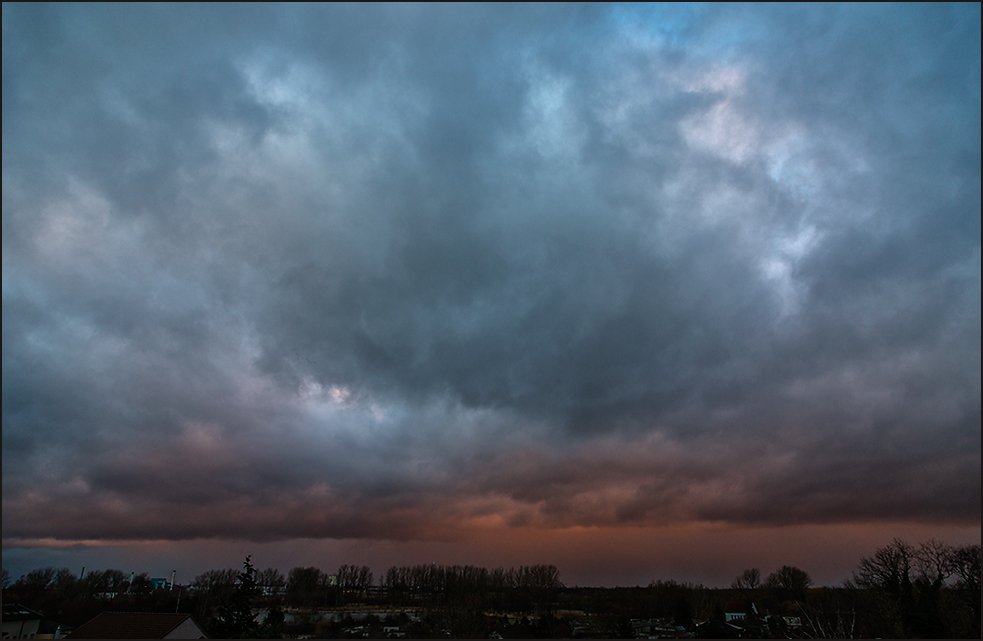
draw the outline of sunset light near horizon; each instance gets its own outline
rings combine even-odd
[[[206,569],[239,566],[249,553],[258,567],[369,565],[380,576],[389,566],[425,563],[505,566],[554,563],[566,585],[636,585],[663,578],[725,586],[744,568],[796,565],[829,586],[849,578],[859,559],[895,538],[980,544],[981,524],[980,5],[47,5],[3,4],[3,567],[15,577],[39,566],[112,567],[187,580]]]

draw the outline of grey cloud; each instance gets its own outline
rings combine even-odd
[[[4,467],[5,536],[112,536],[111,526],[58,526],[57,517],[33,519],[31,487],[84,486],[95,511],[109,495],[157,506],[164,514],[190,504],[239,506],[207,535],[237,532],[254,509],[273,517],[255,536],[288,536],[291,519],[324,499],[305,495],[322,484],[343,507],[305,523],[304,535],[382,535],[386,500],[406,510],[400,536],[434,535],[412,523],[412,512],[436,501],[450,523],[473,508],[468,500],[507,501],[513,522],[629,522],[671,517],[773,522],[875,518],[979,519],[980,315],[979,8],[767,7],[701,9],[423,7],[153,8],[3,6]],[[680,459],[656,475],[643,462],[614,473],[595,460],[582,487],[565,455],[610,436],[630,448],[655,433],[679,443]],[[551,447],[559,453],[522,475],[509,462],[517,453]],[[725,506],[692,497],[717,482],[746,489]],[[203,521],[172,516],[173,537],[194,537]],[[608,505],[594,502],[593,486],[630,492]],[[115,536],[141,536],[162,525],[151,518]],[[700,457],[709,441],[734,457]],[[296,494],[296,512],[274,510],[276,502]],[[772,458],[809,462],[795,469],[771,465]],[[68,499],[53,489],[43,512]],[[194,454],[214,446],[230,458]]]

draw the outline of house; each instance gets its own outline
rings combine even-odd
[[[649,639],[664,638],[691,638],[692,634],[689,633],[684,626],[675,625],[667,619],[631,619],[630,623],[633,633],[634,638],[645,638]]]
[[[741,638],[745,636],[745,630],[738,626],[715,619],[711,619],[694,627],[694,634],[697,638],[724,639]]]
[[[802,627],[802,620],[800,615],[795,612],[790,613],[786,613],[782,615],[782,619],[786,626],[794,628]]]
[[[742,621],[751,616],[756,617],[758,616],[757,608],[753,602],[749,603],[744,601],[728,601],[724,608],[725,622]]]
[[[18,604],[4,604],[2,610],[2,639],[58,639],[64,636],[71,628],[47,619],[41,614]]]
[[[67,636],[73,639],[117,639],[121,638],[140,639],[208,639],[207,635],[188,614],[151,613],[137,612],[103,612],[81,626]]]

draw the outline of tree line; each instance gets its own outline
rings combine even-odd
[[[17,603],[34,610],[59,623],[77,627],[107,609],[166,612],[186,611],[191,602],[180,589],[156,589],[148,573],[126,573],[117,569],[104,569],[78,573],[65,568],[48,567],[29,571],[12,583],[7,569],[3,569],[3,603]]]
[[[914,546],[896,538],[891,544],[877,550],[873,556],[863,558],[852,581],[870,597],[867,608],[877,616],[885,633],[878,636],[926,637],[967,635],[976,638],[981,637],[981,549],[980,544],[954,547],[934,539]]]
[[[811,637],[819,638],[980,638],[981,630],[981,548],[979,544],[956,547],[934,539],[914,545],[896,538],[892,543],[876,550],[872,556],[862,558],[852,577],[839,588],[813,588],[810,576],[799,568],[784,566],[763,579],[759,568],[748,568],[732,581],[731,588],[747,597],[760,600],[772,609],[800,616]]]
[[[425,622],[418,624],[418,632],[428,638],[445,629],[453,636],[483,636],[488,630],[487,611],[516,611],[527,614],[537,613],[551,616],[558,589],[562,587],[557,568],[551,565],[488,569],[474,566],[445,566],[436,564],[392,567],[382,579],[378,590],[373,589],[372,574],[368,567],[343,565],[335,575],[329,575],[315,567],[295,567],[285,577],[272,567],[258,572],[247,557],[241,571],[215,570],[199,575],[193,583],[199,617],[213,635],[230,638],[277,636],[284,630],[285,617],[280,605],[285,602],[299,617],[299,627],[309,627],[315,622],[317,611],[356,602],[390,608],[408,608],[423,615]],[[254,621],[252,611],[261,603],[268,608],[263,622]]]
[[[190,613],[215,637],[250,637],[313,633],[321,612],[357,603],[382,610],[416,612],[419,636],[439,636],[446,630],[458,637],[485,636],[503,621],[519,616],[536,636],[583,636],[630,637],[636,634],[632,621],[657,618],[700,634],[719,634],[721,628],[700,629],[695,623],[725,620],[724,606],[734,599],[754,603],[757,611],[740,624],[751,635],[765,637],[859,638],[864,637],[980,637],[980,545],[951,546],[933,539],[914,546],[898,539],[861,559],[851,578],[838,587],[814,587],[812,579],[803,569],[785,565],[765,576],[758,568],[748,568],[735,578],[728,589],[715,589],[668,580],[634,588],[564,588],[556,566],[542,565],[489,569],[477,566],[424,564],[391,567],[377,582],[368,566],[342,565],[331,575],[315,567],[295,567],[285,575],[273,567],[258,571],[247,556],[242,568],[210,570],[199,575],[188,585],[156,590],[147,573],[129,575],[119,570],[93,570],[81,577],[67,569],[45,568],[29,572],[12,583],[6,569],[3,574],[3,600],[20,603],[64,624],[78,626],[105,609]],[[583,612],[584,623],[557,617],[557,610]],[[252,616],[256,609],[267,611],[266,620],[258,622]],[[285,627],[284,609],[292,611],[292,628]],[[317,629],[327,635],[332,629],[323,620]]]

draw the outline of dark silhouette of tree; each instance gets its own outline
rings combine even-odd
[[[126,575],[123,571],[116,569],[108,569],[106,570],[95,570],[88,572],[83,580],[83,583],[90,596],[102,599],[111,599],[128,587],[128,580]]]
[[[857,638],[865,636],[858,625],[858,615],[857,617],[859,594],[855,586],[840,588],[822,588],[811,591],[807,602],[798,611],[802,618],[809,636],[813,638]]]
[[[872,634],[879,636],[928,637],[967,635],[979,637],[980,605],[979,578],[974,578],[973,546],[957,549],[933,539],[914,547],[896,538],[891,544],[877,550],[873,556],[862,558],[854,579],[857,585],[868,590],[870,594],[867,610],[874,615]],[[979,576],[979,546],[976,546],[975,577]],[[956,586],[950,586],[949,579],[956,576]]]
[[[660,619],[690,628],[695,635],[733,634],[734,628],[720,624],[693,628],[693,620],[723,619],[721,605],[741,591],[757,590],[753,596],[762,615],[768,612],[767,625],[751,616],[743,622],[744,636],[849,637],[980,637],[980,546],[976,544],[956,548],[934,539],[913,547],[898,539],[861,561],[852,580],[843,587],[813,589],[810,575],[794,566],[783,566],[762,581],[759,569],[749,568],[735,579],[730,590],[714,590],[670,580],[655,582],[644,588],[564,588],[555,566],[539,565],[489,570],[481,567],[424,565],[391,567],[381,581],[385,595],[369,591],[373,575],[367,566],[343,565],[332,578],[317,568],[294,568],[287,579],[273,567],[258,573],[247,556],[242,570],[212,570],[196,577],[193,589],[184,593],[153,589],[146,573],[127,575],[119,570],[92,570],[83,579],[68,569],[43,568],[30,572],[4,588],[4,601],[21,603],[63,623],[78,626],[106,609],[117,610],[196,613],[196,618],[214,635],[224,637],[278,638],[285,634],[347,635],[353,623],[324,621],[314,626],[317,609],[344,599],[371,605],[409,606],[421,616],[412,625],[407,617],[402,628],[408,636],[486,637],[495,629],[501,634],[523,632],[537,637],[578,636],[630,636],[637,631],[627,624],[632,619]],[[299,618],[287,625],[276,588],[286,584],[286,601],[303,608]],[[583,611],[583,620],[572,625],[560,611]],[[382,634],[382,623],[376,621],[357,633]],[[252,618],[253,606],[268,610],[261,625]],[[500,614],[507,613],[526,617],[519,627]],[[260,595],[260,586],[273,587],[272,594]],[[781,615],[800,617],[802,627]]]
[[[287,581],[287,602],[292,606],[306,609],[312,612],[322,603],[325,590],[327,586],[327,576],[317,567],[295,567],[289,571]]]
[[[855,583],[864,588],[875,588],[884,590],[894,596],[900,597],[904,594],[910,592],[912,584],[911,575],[915,554],[914,548],[903,541],[895,538],[892,543],[876,551],[873,557],[862,557],[858,570],[855,574]]]
[[[978,544],[961,547],[953,550],[951,561],[953,573],[958,578],[955,588],[957,594],[970,611],[968,636],[975,638],[981,638],[981,546]]]
[[[781,596],[782,600],[792,600],[801,601],[805,600],[807,590],[812,586],[813,582],[809,574],[799,568],[785,565],[768,576],[764,583],[765,587],[778,591]]]
[[[344,601],[360,595],[372,585],[373,579],[373,574],[368,566],[353,566],[345,564],[339,567],[337,571],[337,585],[342,597]]]
[[[954,549],[949,545],[933,538],[926,542],[920,544],[914,555],[915,567],[917,578],[940,587],[953,572],[953,559]]]
[[[731,588],[742,590],[753,590],[757,588],[761,585],[761,571],[757,568],[747,568],[732,582]]]
[[[283,631],[285,620],[285,616],[283,611],[279,606],[274,604],[268,610],[263,622],[256,630],[253,636],[256,638],[282,638]]]
[[[692,626],[694,617],[694,611],[686,594],[681,593],[677,596],[673,614],[673,620],[674,624],[688,628]]]
[[[280,594],[280,590],[286,586],[286,580],[283,574],[274,568],[270,567],[256,574],[256,580],[257,586],[264,595],[275,596]]]
[[[952,551],[952,564],[954,573],[959,577],[960,585],[972,591],[979,595],[981,588],[981,548],[979,544],[965,546]],[[975,600],[979,602],[979,597]]]
[[[52,583],[56,574],[56,570],[50,566],[45,568],[31,571],[27,574],[21,577],[17,582],[28,589],[42,591],[47,589]]]
[[[129,593],[140,596],[144,596],[149,594],[154,590],[148,574],[146,572],[135,575],[131,581],[128,589]]]
[[[5,592],[5,602],[9,599],[36,610],[44,611],[54,599],[56,580],[60,571],[49,566],[41,569],[33,570],[22,576]]]
[[[214,607],[224,602],[234,588],[237,575],[237,570],[231,569],[211,570],[197,576],[191,584],[195,588],[196,598],[194,612],[197,619],[203,622],[212,617]]]
[[[252,601],[256,596],[258,592],[256,584],[256,571],[251,562],[251,556],[246,556],[243,566],[243,570],[237,574],[233,591],[226,600],[219,608],[218,620],[215,629],[219,636],[227,638],[248,638],[254,636],[259,627],[256,622],[252,613]]]

